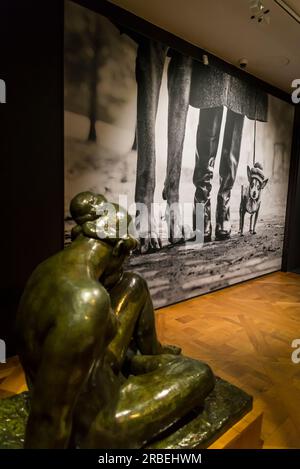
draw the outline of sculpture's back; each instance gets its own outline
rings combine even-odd
[[[46,260],[37,267],[29,279],[20,303],[17,320],[18,349],[27,377],[34,381],[45,345],[44,341],[50,331],[57,331],[57,341],[63,342],[74,329],[77,320],[79,329],[84,329],[85,322],[93,323],[99,344],[105,336],[105,324],[112,316],[110,309],[108,293],[98,281],[95,272],[89,264],[90,252],[95,250],[96,241],[82,237],[75,241],[69,247]]]

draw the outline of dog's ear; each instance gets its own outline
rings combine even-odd
[[[262,188],[263,190],[266,185],[268,181],[268,179],[265,179],[262,183],[261,190]]]
[[[247,166],[247,174],[249,182],[251,182],[251,170],[249,166]]]

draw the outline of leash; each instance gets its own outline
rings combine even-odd
[[[253,150],[253,167],[254,167],[256,160],[256,142],[257,124],[257,91],[255,91],[255,111],[254,128],[254,133]]]
[[[256,160],[256,137],[257,125],[257,121],[255,116],[254,125],[254,133],[253,150],[253,167],[254,167]]]

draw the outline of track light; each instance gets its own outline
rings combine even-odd
[[[250,15],[251,20],[255,20],[259,23],[260,23],[264,22],[268,24],[270,23],[270,9],[267,9],[264,5],[262,0],[249,0],[250,5],[251,17]]]

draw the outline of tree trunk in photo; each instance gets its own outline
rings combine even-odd
[[[136,151],[137,149],[137,132],[135,128],[135,134],[134,141],[132,145],[132,151]]]
[[[94,30],[91,36],[91,38],[93,49],[93,56],[91,60],[90,69],[90,95],[89,112],[90,126],[88,138],[88,141],[92,142],[96,142],[97,138],[96,130],[97,110],[98,103],[97,98],[98,73],[101,44],[101,26],[97,20],[94,26]]]
[[[96,46],[94,52],[93,58],[91,64],[90,87],[90,101],[89,110],[90,128],[89,130],[88,141],[92,142],[96,142],[97,138],[96,132],[97,102],[97,83],[98,61],[97,56],[98,58],[98,51]]]

